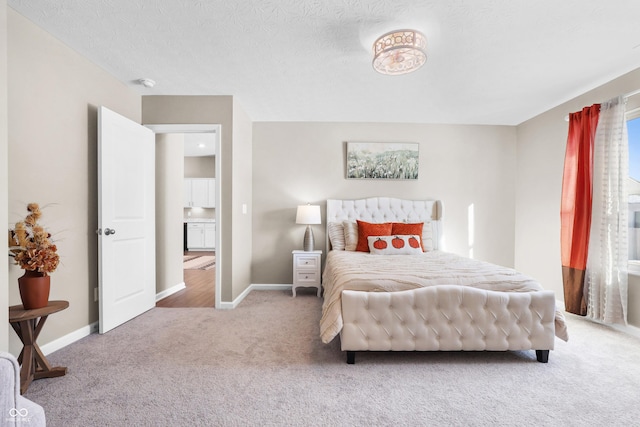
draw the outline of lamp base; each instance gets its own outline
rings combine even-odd
[[[312,229],[310,225],[307,225],[307,227],[304,235],[303,246],[303,250],[306,251],[313,251],[314,249],[314,237]]]

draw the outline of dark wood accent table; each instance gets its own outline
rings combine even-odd
[[[46,320],[49,315],[66,309],[69,305],[68,301],[49,301],[47,306],[39,309],[26,310],[22,305],[9,306],[9,321],[22,342],[24,346],[19,356],[18,361],[21,365],[20,380],[20,388],[21,394],[24,394],[32,381],[36,379],[64,376],[67,371],[67,367],[52,367],[43,354],[36,342]]]

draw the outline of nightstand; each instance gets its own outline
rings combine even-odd
[[[292,251],[293,257],[293,284],[292,289],[293,297],[296,297],[296,287],[317,287],[317,296],[320,297],[321,291],[321,250],[309,251],[295,250]]]

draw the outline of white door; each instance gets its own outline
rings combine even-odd
[[[98,114],[98,260],[99,280],[99,332],[104,333],[154,307],[156,290],[155,269],[155,137],[152,131],[104,107],[100,107]]]

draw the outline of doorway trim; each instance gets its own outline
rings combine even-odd
[[[221,130],[222,126],[219,124],[144,124],[144,126],[152,130],[155,134],[178,133],[216,133],[215,144],[215,171],[221,171]],[[218,230],[222,229],[221,206],[221,179],[215,179],[215,204],[216,234],[215,238],[216,256],[216,264],[220,265],[223,258],[220,239],[221,234]],[[215,268],[215,308],[218,309],[222,308],[221,295],[221,268]]]

